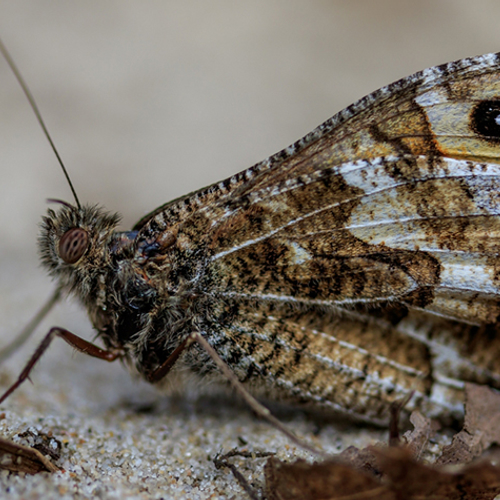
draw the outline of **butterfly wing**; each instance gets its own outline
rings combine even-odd
[[[225,295],[333,306],[396,301],[451,317],[479,323],[494,322],[500,312],[497,303],[499,290],[495,271],[498,251],[500,167],[493,161],[499,158],[500,144],[495,136],[495,114],[477,112],[500,95],[499,63],[496,55],[488,55],[429,69],[395,83],[360,100],[281,153],[233,177],[168,204],[139,223],[137,228],[152,225],[171,228],[188,238],[193,249],[202,248],[210,260],[212,288]],[[479,134],[478,129],[487,130],[490,135]]]
[[[324,387],[311,397],[311,387],[319,387],[311,378],[299,392],[305,400],[317,397],[376,420],[375,400],[386,410],[388,401],[416,387],[410,371],[422,380],[435,370],[429,329],[421,336],[414,326],[428,313],[453,320],[442,327],[447,336],[442,345],[453,345],[472,325],[494,325],[500,312],[499,298],[500,172],[500,64],[498,55],[485,55],[426,70],[384,88],[358,101],[282,152],[233,177],[161,207],[135,225],[140,239],[149,240],[158,232],[171,232],[177,243],[165,250],[171,255],[169,280],[178,284],[188,282],[223,305],[223,313],[210,324],[223,335],[213,335],[211,341],[243,381],[257,374],[275,387],[284,366],[290,366],[290,354],[278,359],[276,352],[285,353],[286,329],[310,339],[299,355],[316,365],[308,368],[295,359],[296,373],[315,378],[329,369],[324,363],[337,362],[337,374],[354,371],[342,385],[350,388],[356,379],[373,385],[355,390],[349,404],[338,395],[340,381],[331,385],[332,396]],[[498,368],[490,358],[486,367],[471,368],[470,357],[451,374],[464,373],[464,367],[493,381]],[[418,341],[401,356],[393,350],[380,353],[386,338],[393,336],[402,345],[409,336]],[[315,335],[325,334],[336,347],[324,352],[314,344]],[[346,352],[359,353],[357,361],[345,361],[347,355],[335,351],[342,342],[349,345]],[[289,394],[301,385],[292,383],[289,372],[281,382]],[[428,378],[419,395],[428,397],[434,389]],[[359,394],[374,393],[374,387],[384,388],[367,403]],[[320,319],[333,313],[330,321],[339,328],[332,330]],[[377,333],[378,346],[360,332]],[[271,352],[264,356],[253,355],[267,345]],[[270,331],[277,331],[274,320],[285,333],[268,336]],[[339,331],[351,332],[344,340],[336,336]],[[386,374],[396,366],[398,373]],[[454,328],[454,320],[464,327]]]

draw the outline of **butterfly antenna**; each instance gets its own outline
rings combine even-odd
[[[1,39],[0,40],[0,51],[3,55],[14,74],[29,102],[42,129],[51,146],[54,153],[62,169],[73,195],[77,206],[80,210],[81,206],[79,200],[68,173],[57,150],[45,124],[32,94],[23,78],[21,74],[7,50]]]

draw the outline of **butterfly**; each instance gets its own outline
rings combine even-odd
[[[232,177],[172,201],[150,212],[129,231],[118,231],[119,217],[98,207],[63,202],[44,217],[38,244],[43,265],[57,282],[57,291],[75,296],[84,306],[105,349],[99,348],[58,327],[49,332],[16,383],[7,391],[2,400],[23,381],[54,336],[59,336],[78,349],[106,360],[124,359],[150,382],[164,381],[170,371],[192,374],[208,382],[231,383],[256,409],[254,396],[283,400],[380,424],[388,422],[390,404],[412,395],[407,407],[445,420],[461,416],[464,380],[500,387],[500,344],[497,340],[497,319],[500,313],[500,196],[500,59],[496,53],[429,68],[383,88],[359,100],[286,149]]]

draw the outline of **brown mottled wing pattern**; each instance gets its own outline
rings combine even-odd
[[[461,384],[451,378],[469,378],[500,386],[500,354],[484,340],[496,336],[495,324],[500,313],[499,262],[500,208],[500,144],[494,104],[500,97],[500,63],[497,55],[487,55],[431,68],[382,89],[358,101],[285,150],[238,175],[161,207],[138,223],[136,228],[145,233],[153,227],[173,232],[179,241],[206,257],[192,278],[206,294],[210,294],[231,311],[230,320],[220,321],[220,331],[204,332],[241,379],[266,392],[273,385],[281,396],[351,413],[374,422],[384,420],[389,402],[415,390],[414,404],[437,414],[456,410]],[[459,346],[461,337],[468,340],[466,353]],[[490,354],[478,351],[474,345],[489,349]]]

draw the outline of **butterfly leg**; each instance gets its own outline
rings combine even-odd
[[[270,410],[263,405],[253,396],[250,393],[239,380],[235,374],[223,360],[216,351],[202,335],[198,332],[193,332],[191,336],[210,356],[214,362],[228,380],[235,390],[245,401],[256,414],[267,421],[286,436],[293,442],[300,447],[314,454],[327,457],[328,455],[303,441],[299,438],[278,419],[271,414]]]
[[[34,366],[49,346],[55,337],[59,337],[66,341],[67,343],[78,351],[100,359],[105,360],[110,362],[114,361],[122,356],[123,352],[119,350],[108,350],[102,349],[93,344],[62,328],[58,327],[52,327],[40,344],[28,362],[16,381],[0,398],[0,404],[27,379]]]
[[[198,332],[193,332],[187,336],[162,365],[147,377],[152,382],[156,382],[166,376],[184,350],[194,343],[198,343],[202,349],[206,351],[234,389],[244,400],[256,414],[267,421],[285,435],[293,442],[297,445],[317,455],[326,455],[322,452],[306,443],[300,439],[275,417],[271,413],[268,408],[264,406],[246,389],[233,372],[222,359],[216,351],[202,335]]]

